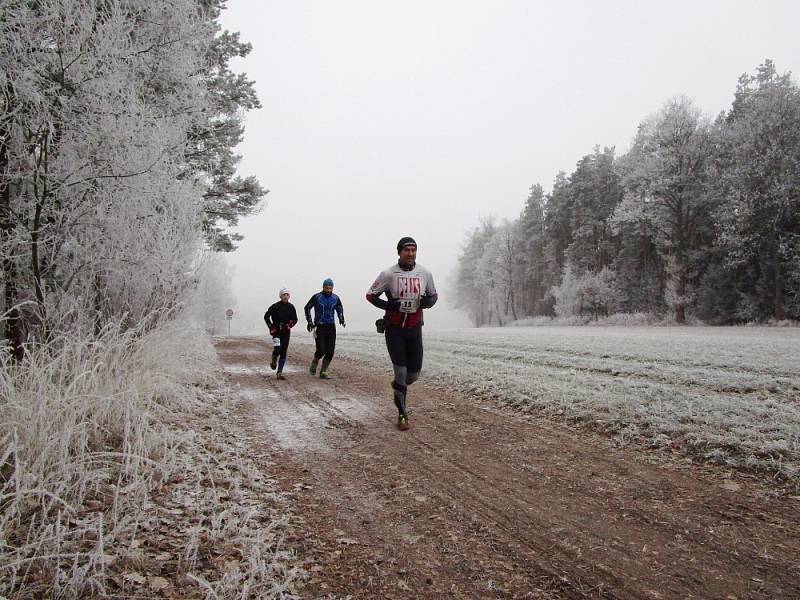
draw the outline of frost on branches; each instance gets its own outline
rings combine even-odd
[[[167,2],[46,0],[37,3],[7,2],[2,5],[0,63],[3,112],[0,124],[0,229],[4,338],[19,357],[26,342],[46,341],[59,331],[95,333],[111,322],[122,322],[125,327],[153,326],[177,308],[192,279],[193,256],[204,242],[213,249],[232,249],[234,237],[223,228],[256,209],[265,192],[253,178],[241,179],[234,174],[238,158],[231,150],[242,138],[241,112],[260,106],[249,81],[228,71],[228,59],[250,52],[234,33],[220,33],[216,20],[221,5],[182,0]]]

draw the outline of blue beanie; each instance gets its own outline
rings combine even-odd
[[[333,287],[334,285],[334,283],[332,279],[330,278],[326,278],[323,282],[323,287],[325,286],[329,286]]]

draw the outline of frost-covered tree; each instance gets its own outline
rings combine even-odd
[[[96,325],[110,310],[136,318],[152,308],[152,295],[180,283],[165,273],[163,278],[144,278],[135,247],[153,231],[169,226],[166,221],[179,211],[174,227],[195,227],[191,197],[182,192],[193,184],[177,182],[178,165],[192,108],[201,109],[199,91],[191,75],[197,65],[191,45],[184,41],[198,36],[196,10],[189,2],[174,4],[170,12],[146,3],[122,7],[112,3],[99,4],[74,0],[45,0],[35,3],[21,2],[5,7],[3,56],[7,112],[4,127],[7,163],[3,178],[8,211],[3,253],[11,263],[6,280],[20,301],[29,302],[22,312],[27,334],[44,339],[50,329],[93,313]],[[157,84],[163,92],[148,99],[147,89]],[[109,294],[120,293],[121,305],[110,306]],[[115,278],[129,287],[129,293],[113,288]],[[132,295],[138,295],[138,311],[130,312]],[[157,256],[161,248],[152,246],[141,251]],[[162,265],[174,263],[185,250]]]
[[[674,98],[641,124],[631,149],[617,160],[610,147],[582,157],[572,174],[557,173],[551,194],[545,195],[539,185],[532,187],[516,227],[521,264],[512,286],[519,314],[600,315],[612,310],[663,315],[669,312],[678,323],[685,322],[689,311],[712,324],[800,317],[800,90],[789,73],[780,75],[768,60],[752,75],[741,76],[732,108],[712,123],[685,97]],[[476,298],[470,310],[480,306],[476,324],[501,319],[507,288],[499,276],[497,241],[486,232],[488,237],[472,236],[468,244],[481,268],[469,274]]]
[[[547,196],[544,205],[544,220],[541,238],[537,243],[537,253],[528,255],[529,260],[534,256],[537,262],[538,284],[541,291],[551,290],[560,284],[567,261],[576,272],[597,272],[614,261],[619,243],[610,224],[609,219],[623,192],[618,174],[615,169],[614,148],[606,148],[601,152],[598,146],[594,151],[579,160],[573,173],[568,176],[562,172],[556,176],[552,193]],[[535,310],[536,314],[548,314],[550,308],[542,295]],[[552,293],[547,295],[552,302]]]
[[[203,228],[205,240],[212,249],[230,251],[242,236],[225,229],[237,224],[240,217],[254,213],[267,192],[253,176],[241,177],[237,175],[237,167],[241,157],[232,151],[242,141],[244,129],[242,118],[244,112],[261,107],[254,88],[254,83],[243,74],[234,74],[228,65],[232,58],[244,58],[251,50],[251,45],[240,41],[238,32],[221,31],[215,20],[224,4],[224,0],[215,0],[211,2],[204,1],[216,35],[209,43],[202,59],[199,74],[201,76],[208,108],[196,116],[189,131],[189,142],[186,154],[188,173],[202,181],[206,188],[203,195]]]
[[[204,10],[193,0],[175,0],[167,4],[140,1],[41,0],[4,2],[0,8],[0,86],[3,108],[0,124],[0,247],[2,263],[4,338],[18,354],[25,341],[46,340],[54,330],[93,331],[112,321],[128,326],[153,325],[174,310],[193,277],[191,269],[204,226],[209,232],[208,194],[232,179],[230,150],[239,139],[234,135],[207,136],[201,143],[196,133],[209,123],[225,122],[226,114],[254,105],[251,97],[236,98],[248,89],[247,82],[226,88],[224,72],[232,51],[212,52],[218,30],[215,10]],[[218,201],[239,212],[254,204],[229,194]],[[213,164],[228,164],[220,178],[214,179]],[[209,67],[209,56],[218,56],[218,67]],[[198,147],[202,146],[204,159],[198,163]],[[230,92],[227,104],[220,99]]]
[[[667,300],[678,323],[686,322],[686,308],[692,306],[694,286],[702,270],[703,259],[713,240],[713,225],[709,216],[714,207],[711,196],[708,192],[709,169],[708,163],[713,149],[710,124],[688,98],[678,97],[666,103],[662,110],[641,124],[631,149],[620,163],[627,204],[640,203],[640,209],[646,212],[656,232],[656,245],[665,265],[669,262],[670,267],[667,271],[668,291]],[[618,215],[635,214],[633,210],[623,209]]]
[[[545,243],[545,223],[544,219],[545,201],[545,196],[541,185],[535,184],[530,189],[526,204],[519,218],[519,233],[522,246],[523,277],[520,296],[523,310],[525,315],[541,314],[545,309],[543,305],[547,289],[544,282],[546,268],[544,251]]]
[[[560,283],[552,288],[550,292],[554,300],[554,311],[556,316],[564,318],[574,316],[580,314],[580,306],[579,295],[580,291],[579,282],[571,266],[567,263],[564,268]]]
[[[661,254],[656,245],[658,229],[652,217],[652,211],[648,210],[646,198],[629,194],[615,208],[609,222],[620,244],[617,255],[612,267],[615,272],[620,295],[619,308],[626,313],[643,312],[651,314],[661,313],[665,307],[665,268]]]
[[[458,258],[454,276],[455,290],[453,304],[455,308],[460,308],[466,311],[475,326],[479,327],[488,323],[493,319],[494,301],[488,297],[485,279],[481,270],[481,265],[486,248],[496,229],[494,222],[489,219],[484,221],[469,234]]]
[[[618,175],[614,168],[614,148],[605,148],[602,153],[597,146],[593,153],[585,156],[578,162],[576,170],[571,175],[569,184],[572,201],[570,227],[572,231],[572,239],[565,251],[565,256],[573,267],[583,271],[598,272],[612,263],[616,256],[617,244],[608,221],[614,209],[621,200],[623,192]]]
[[[753,75],[744,74],[740,78],[732,108],[720,123],[720,148],[716,161],[715,183],[722,202],[716,214],[728,276],[734,279],[738,298],[737,317],[749,320],[800,318],[800,290],[797,286],[800,257],[800,90],[789,73],[778,74],[772,61],[766,60]]]
[[[524,270],[522,258],[523,245],[518,223],[512,223],[506,220],[497,227],[488,242],[478,263],[476,277],[479,289],[487,296],[491,311],[497,320],[500,326],[508,319],[517,320],[517,298],[521,288]]]
[[[543,281],[546,290],[556,285],[560,282],[566,261],[565,252],[572,240],[571,216],[573,200],[570,192],[568,176],[563,172],[559,172],[555,178],[552,192],[545,198],[544,217],[543,261],[545,266]]]

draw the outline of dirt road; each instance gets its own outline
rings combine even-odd
[[[336,357],[329,382],[310,376],[305,367],[311,359],[307,349],[291,348],[286,381],[277,381],[268,366],[268,345],[254,338],[228,338],[215,343],[225,369],[237,391],[240,419],[270,453],[270,474],[279,478],[281,490],[293,496],[296,538],[287,541],[305,560],[311,576],[303,591],[304,597],[409,598],[800,598],[800,497],[775,492],[753,477],[614,446],[613,440],[419,383],[411,387],[412,430],[398,432],[389,387],[389,366],[381,371]]]

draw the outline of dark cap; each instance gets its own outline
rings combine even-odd
[[[417,242],[412,238],[407,236],[402,238],[398,241],[397,248],[398,254],[405,246],[412,246],[417,247]]]

